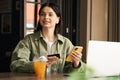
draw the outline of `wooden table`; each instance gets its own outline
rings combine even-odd
[[[66,76],[64,74],[50,74],[45,77],[45,79],[39,79],[39,78],[37,78],[34,73],[12,73],[12,72],[8,72],[8,73],[0,73],[0,80],[72,80],[69,76]],[[85,80],[120,80],[120,76],[111,76],[111,77],[92,77],[92,78],[89,78]],[[73,80],[74,80],[74,79]]]
[[[34,73],[14,73],[11,72],[7,73],[0,73],[0,80],[40,80],[42,79],[37,78]],[[46,76],[45,79],[42,80],[66,80],[67,80],[67,76],[65,76],[62,74],[50,74]]]

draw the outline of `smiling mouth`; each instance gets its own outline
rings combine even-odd
[[[51,22],[45,21],[42,22],[45,24],[49,24]]]

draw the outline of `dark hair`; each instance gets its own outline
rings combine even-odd
[[[54,3],[52,3],[46,2],[48,3],[41,4],[41,7],[39,11],[39,16],[43,8],[47,6],[53,9],[57,16],[60,17],[59,23],[57,25],[56,23],[54,34],[61,33],[62,29],[62,18],[59,6]],[[40,31],[41,30],[42,32],[42,27],[40,23],[39,21],[35,31]]]

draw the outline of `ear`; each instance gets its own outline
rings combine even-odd
[[[57,17],[56,24],[58,24],[60,19],[60,17]]]

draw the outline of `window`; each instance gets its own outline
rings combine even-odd
[[[25,11],[26,9],[25,13],[26,11],[25,16],[26,17],[25,20],[26,18],[25,25],[25,35],[32,33],[33,33],[35,28],[37,24],[38,18],[39,17],[38,12],[40,8],[40,4],[41,0],[26,0],[25,5],[25,9],[26,7]]]

